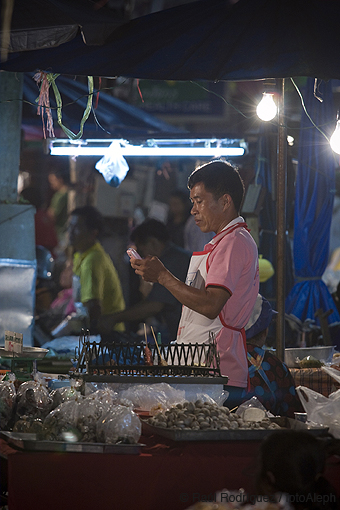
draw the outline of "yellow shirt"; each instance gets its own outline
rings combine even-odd
[[[100,243],[97,242],[85,252],[82,253],[78,252],[74,254],[73,269],[74,274],[79,277],[80,285],[80,301],[84,304],[90,300],[97,299],[101,302],[102,315],[106,315],[115,313],[125,309],[125,304],[119,277],[110,257],[104,250]],[[114,328],[117,331],[125,331],[124,323],[117,323]]]

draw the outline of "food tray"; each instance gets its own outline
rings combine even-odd
[[[220,430],[216,429],[200,430],[187,430],[171,429],[154,426],[142,419],[143,434],[148,435],[158,435],[176,441],[260,441],[272,433],[280,429],[238,429]],[[288,428],[307,431],[317,436],[327,434],[328,427],[311,428],[307,424],[289,418],[281,417],[271,419],[283,428]]]
[[[84,382],[105,383],[118,383],[147,384],[153,384],[166,383],[170,385],[173,384],[191,384],[226,385],[229,381],[227,376],[202,377],[194,376],[174,376],[160,375],[156,376],[150,375],[140,375],[136,374],[126,375],[121,374],[119,375],[114,374],[112,375],[98,375],[86,374],[75,372],[70,373],[71,378],[79,379]]]
[[[36,347],[24,346],[22,352],[20,353],[15,352],[6,350],[5,349],[4,347],[0,347],[0,358],[17,358],[40,359],[44,358],[48,351],[48,349],[45,349]]]
[[[4,439],[11,445],[17,448],[27,451],[36,451],[84,453],[103,453],[126,454],[130,454],[139,455],[141,448],[146,445],[140,443],[134,444],[112,444],[100,443],[72,442],[53,441],[43,440],[38,440],[36,434],[32,433],[20,433],[1,431],[0,436]]]

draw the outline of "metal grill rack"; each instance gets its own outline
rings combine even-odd
[[[180,344],[176,343],[159,346],[159,352],[155,345],[145,345],[145,343],[122,341],[104,342],[91,342],[85,335],[79,338],[79,347],[76,351],[77,366],[72,376],[90,382],[103,382],[156,383],[165,382],[175,384],[189,383],[212,384],[227,384],[229,378],[221,375],[219,364],[219,357],[216,345],[215,338],[211,335],[207,344]]]

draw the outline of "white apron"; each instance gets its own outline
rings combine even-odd
[[[183,306],[176,339],[177,343],[209,343],[211,332],[216,337],[223,327],[241,332],[245,351],[247,354],[245,332],[244,328],[238,329],[221,322],[221,314],[214,319],[210,319],[197,312],[196,312],[185,306]],[[205,251],[201,252],[194,252],[191,258],[186,280],[186,284],[192,287],[200,289],[205,288],[205,283],[207,278],[208,264],[208,259],[209,255],[217,246],[221,239],[238,228],[247,226],[245,222],[238,222],[225,229],[214,237],[211,243],[205,246]],[[217,342],[217,350],[218,348],[218,340]]]

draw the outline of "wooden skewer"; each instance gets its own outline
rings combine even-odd
[[[145,339],[146,345],[144,351],[145,357],[145,361],[147,365],[153,365],[153,362],[151,350],[149,349],[147,339],[146,325],[144,322],[144,329]]]
[[[146,327],[146,323],[144,323],[144,332],[145,338],[146,346],[147,348],[147,336]]]
[[[160,362],[161,365],[163,366],[167,366],[168,364],[162,357],[160,351],[156,337],[154,330],[152,326],[150,326],[157,349]]]

